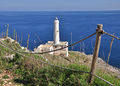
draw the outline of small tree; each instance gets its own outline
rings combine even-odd
[[[29,41],[30,35],[28,34],[27,46],[27,50],[28,49]]]

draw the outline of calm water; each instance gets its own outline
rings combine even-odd
[[[108,32],[112,34],[115,33],[116,36],[120,37],[120,11],[82,11],[78,12],[0,12],[0,33],[5,32],[6,32],[7,24],[10,24],[9,31],[9,36],[13,38],[13,35],[14,27],[18,35],[18,41],[21,45],[26,46],[27,36],[29,34],[30,34],[30,38],[29,49],[33,50],[36,47],[42,43],[45,43],[50,40],[53,40],[53,24],[54,18],[57,16],[59,18],[60,22],[60,37],[61,41],[69,41],[70,44],[71,40],[71,31],[72,33],[73,42],[80,40],[82,38],[83,38],[92,33],[95,32],[97,25],[98,24],[102,24],[104,25],[103,29]],[[110,58],[110,64],[112,65],[120,68],[120,41],[118,40],[114,40],[114,41]],[[92,54],[95,42],[95,36],[85,41],[74,46],[74,50],[77,51],[85,52],[87,54]],[[102,39],[101,47],[99,55],[103,60],[107,60],[107,57],[109,52],[109,48],[111,40],[111,37],[104,35],[103,34]],[[71,50],[71,48],[68,49]],[[1,33],[0,35],[1,37]]]

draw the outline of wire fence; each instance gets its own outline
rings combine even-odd
[[[4,43],[0,40],[0,45],[5,48],[9,49],[9,50],[14,52],[24,57],[30,58],[31,57],[24,55],[27,54],[43,54],[57,51],[70,47],[71,47],[85,40],[86,40],[91,37],[95,35],[96,33],[96,32],[92,34],[74,43],[64,47],[50,51],[43,52],[39,53],[29,52],[21,52],[13,49],[6,44]],[[40,58],[39,60],[40,62],[44,64],[46,64],[50,66],[56,67],[62,69],[69,70],[74,72],[78,72],[90,74],[92,73],[91,72],[79,70],[69,68],[61,66],[60,66],[53,64],[50,63],[42,60]],[[113,84],[106,80],[100,77],[95,74],[92,74],[94,76],[102,80],[112,86],[113,86]],[[103,34],[105,34],[116,39],[120,40],[120,38],[117,37],[113,35],[103,31]],[[110,51],[111,53],[111,49],[113,41],[112,39],[110,46]],[[109,52],[109,56],[110,58],[110,54]],[[42,55],[41,56],[44,58]],[[32,60],[32,57],[31,58]],[[108,59],[109,61],[109,58]]]

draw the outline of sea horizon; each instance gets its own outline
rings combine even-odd
[[[94,12],[99,11],[107,11],[105,12],[112,11],[120,11],[120,10],[116,10],[115,9],[111,10],[0,10],[0,12],[79,12],[90,11],[94,11],[92,12],[96,11]]]

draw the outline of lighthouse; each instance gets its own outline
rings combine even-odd
[[[60,41],[59,32],[59,21],[57,17],[56,17],[54,21],[54,29],[53,27],[54,30],[53,31],[54,35],[53,33],[53,38],[54,40],[53,41],[49,41],[45,44],[42,44],[38,46],[38,47],[34,49],[34,52],[45,52],[52,51],[54,52],[49,52],[49,54],[55,55],[59,55],[68,57],[68,47],[65,46],[68,46],[68,42],[66,41]],[[59,49],[61,50],[53,51],[57,49]],[[67,47],[63,49],[60,49],[64,47]]]
[[[59,21],[57,17],[56,17],[54,21],[54,44],[56,45],[60,43],[59,30]]]

